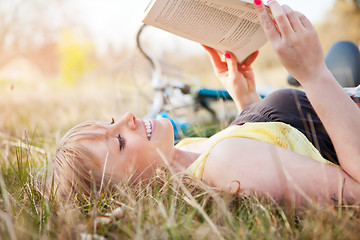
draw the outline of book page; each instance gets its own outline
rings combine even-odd
[[[246,19],[246,20],[251,21],[255,23],[260,23],[255,10],[253,6],[253,4],[251,0],[212,0],[210,1],[206,1],[208,5],[230,14],[232,14],[238,17]]]
[[[146,16],[143,21],[145,23],[175,34],[188,39],[207,45],[216,49],[221,52],[230,51],[234,53],[240,61],[256,50],[267,41],[266,37],[259,23],[254,9],[250,5],[239,0],[172,0],[156,0],[149,8]]]

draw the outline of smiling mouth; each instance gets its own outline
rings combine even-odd
[[[150,121],[148,120],[143,120],[145,127],[146,132],[148,140],[150,140],[152,135],[152,125]]]

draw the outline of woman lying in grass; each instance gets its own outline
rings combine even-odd
[[[281,7],[275,0],[268,3],[276,24],[260,0],[256,0],[254,5],[264,29],[279,59],[291,75],[301,83],[306,93],[293,90],[280,90],[261,100],[256,91],[251,64],[257,56],[257,52],[248,57],[243,63],[238,63],[233,53],[225,53],[226,60],[222,61],[217,52],[209,47],[204,48],[209,52],[216,74],[230,93],[241,113],[233,125],[207,139],[186,139],[174,147],[172,125],[167,119],[153,120],[142,120],[137,118],[130,112],[117,121],[109,123],[89,122],[78,125],[68,132],[59,144],[55,158],[55,177],[60,195],[69,195],[79,193],[90,194],[94,188],[98,192],[102,186],[117,184],[121,181],[136,181],[146,179],[152,176],[157,168],[169,167],[176,172],[185,171],[199,178],[206,183],[219,189],[242,195],[252,192],[269,195],[274,199],[300,203],[313,200],[324,202],[339,201],[350,203],[356,203],[360,196],[360,110],[343,90],[326,67],[322,50],[316,30],[305,16],[285,5]]]

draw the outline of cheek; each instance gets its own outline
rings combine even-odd
[[[141,141],[137,141],[130,144],[128,145],[127,154],[128,159],[131,159],[131,162],[138,167],[143,164],[147,164],[152,161],[155,155],[159,155],[156,153],[156,149],[147,142]]]
[[[128,163],[127,161],[126,172],[128,176],[128,177],[132,177],[133,180],[138,178],[143,179],[141,178],[146,178],[152,175],[155,168],[158,167],[158,159],[160,159],[158,156],[157,152],[152,149],[148,148],[150,149],[144,149],[141,151],[133,151],[133,154],[127,158]]]
[[[162,165],[162,162],[161,157],[155,147],[148,147],[142,151],[138,152],[136,159],[136,163],[135,163],[139,171],[150,172],[156,168],[160,165]]]
[[[126,152],[127,150],[128,154],[141,155],[148,151],[152,149],[152,147],[150,143],[146,140],[146,141],[141,138],[136,138],[131,141],[127,141],[126,144]]]
[[[143,139],[139,138],[134,139],[130,142],[129,140],[127,143],[126,155],[128,160],[129,170],[141,171],[148,170],[164,165],[164,163],[157,149],[162,153],[166,160],[170,160],[169,157],[171,157],[171,150],[173,147],[172,143],[168,141],[164,143],[144,141]]]
[[[137,153],[137,157],[139,165],[140,164],[147,165],[152,163],[154,161],[159,158],[159,154],[157,153],[156,148],[155,148],[151,146],[145,146],[142,150]]]

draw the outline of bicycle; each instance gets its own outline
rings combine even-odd
[[[136,37],[137,48],[144,58],[149,62],[151,69],[151,86],[154,92],[151,99],[152,105],[143,119],[158,118],[168,118],[173,125],[175,140],[182,138],[188,129],[194,122],[190,121],[188,116],[184,119],[179,118],[178,110],[185,109],[189,107],[193,108],[194,112],[204,109],[211,117],[212,122],[218,122],[221,118],[213,108],[213,102],[224,101],[232,101],[231,97],[227,91],[223,89],[211,89],[198,86],[191,86],[180,81],[171,80],[166,83],[162,78],[162,70],[159,61],[146,52],[141,41],[141,36],[147,25],[143,24],[138,31]],[[360,67],[360,55],[353,51],[352,56],[346,54],[339,63],[339,56],[347,52],[354,47],[352,43],[348,42],[345,43],[341,42],[335,44],[326,57],[326,62],[328,66],[348,94],[356,97],[360,95],[360,86],[354,89],[360,82],[359,65]],[[271,88],[261,88],[257,91],[263,99],[270,93],[275,90]],[[287,80],[290,85],[295,86],[299,86],[296,80],[289,75]],[[344,79],[349,79],[349,73],[353,83],[347,86]],[[235,109],[232,117],[235,117],[236,113]],[[196,119],[195,122],[201,121]],[[345,72],[345,66],[347,67]]]
[[[169,82],[164,82],[161,77],[161,67],[158,61],[147,53],[142,46],[141,37],[143,30],[148,26],[144,23],[139,29],[136,36],[137,48],[150,64],[152,69],[152,87],[154,91],[152,105],[149,111],[145,117],[145,119],[154,118],[167,118],[172,122],[174,130],[175,139],[179,139],[188,128],[190,124],[188,120],[180,120],[174,112],[178,109],[184,108],[190,106],[192,106],[195,112],[201,109],[205,109],[210,115],[213,122],[217,122],[221,119],[213,108],[212,106],[212,102],[217,101],[232,101],[231,97],[227,91],[223,89],[213,89],[201,87],[194,87],[182,82],[172,80]],[[269,93],[268,89],[258,93],[264,98]]]

